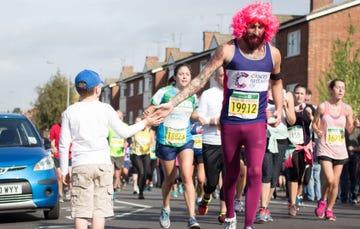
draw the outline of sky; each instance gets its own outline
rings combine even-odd
[[[166,47],[176,47],[185,52],[202,52],[202,37],[204,31],[215,31],[223,33],[230,33],[229,27],[232,17],[240,8],[254,1],[250,0],[184,0],[180,1],[162,0],[26,0],[3,0],[0,9],[0,112],[12,111],[15,107],[25,111],[30,109],[35,102],[38,94],[36,88],[45,86],[58,70],[73,81],[77,73],[84,69],[91,69],[98,72],[102,78],[119,78],[123,66],[134,66],[134,71],[142,72],[146,56],[158,56],[160,61],[164,61]],[[273,6],[273,13],[278,14],[303,15],[309,13],[310,0],[268,0]]]

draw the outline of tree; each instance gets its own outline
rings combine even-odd
[[[62,112],[66,109],[68,84],[68,78],[61,74],[59,69],[56,74],[52,76],[45,86],[41,87],[37,87],[38,98],[37,99],[34,106],[34,112],[32,120],[36,126],[40,131],[49,130],[52,125],[60,121],[60,116]],[[72,82],[70,82],[70,99],[69,97],[70,104],[74,103],[78,99],[78,95],[75,91],[74,86]]]
[[[20,108],[18,107],[17,107],[13,109],[12,113],[16,113],[21,114],[22,112]]]
[[[355,115],[360,115],[360,93],[359,95],[360,87],[360,64],[359,60],[360,48],[354,48],[354,42],[352,38],[355,32],[355,27],[350,23],[349,30],[349,34],[346,40],[342,42],[339,38],[334,42],[332,54],[332,62],[329,66],[329,71],[325,73],[325,77],[319,81],[319,82],[316,86],[319,92],[321,102],[329,98],[328,82],[334,79],[340,79],[344,81],[346,86],[346,91],[344,101],[349,104],[353,109]]]

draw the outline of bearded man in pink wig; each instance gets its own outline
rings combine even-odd
[[[278,49],[270,44],[279,27],[278,19],[273,15],[270,3],[262,3],[256,2],[245,7],[237,12],[233,18],[231,26],[233,30],[234,39],[218,47],[206,66],[200,74],[192,80],[190,84],[181,91],[170,101],[157,107],[155,111],[160,118],[164,118],[180,103],[204,87],[218,67],[222,66],[224,70],[224,99],[221,114],[214,123],[220,123],[221,135],[225,173],[223,188],[227,210],[224,228],[236,228],[236,216],[234,210],[234,198],[236,183],[239,174],[240,148],[245,145],[247,168],[247,185],[245,219],[244,228],[249,229],[253,227],[261,191],[262,164],[266,145],[266,133],[267,123],[276,127],[280,122],[281,118],[283,85],[280,71],[281,55]],[[266,108],[267,104],[267,91],[270,82],[275,105],[272,122],[267,122]]]

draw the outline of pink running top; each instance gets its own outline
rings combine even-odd
[[[344,103],[342,104],[340,114],[336,116],[330,114],[329,109],[330,105],[327,101],[324,102],[325,110],[321,118],[320,123],[320,129],[324,134],[320,139],[318,148],[318,152],[317,156],[326,156],[333,159],[338,160],[343,160],[348,158],[348,155],[345,142],[345,137],[346,115],[346,108],[345,110],[346,104]]]

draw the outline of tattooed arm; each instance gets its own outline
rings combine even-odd
[[[156,107],[155,114],[162,118],[164,118],[178,105],[183,101],[197,92],[206,85],[210,78],[216,70],[218,68],[224,65],[229,62],[233,55],[234,46],[232,41],[229,42],[220,46],[216,49],[214,54],[208,62],[205,67],[198,76],[197,76],[181,91],[173,98],[167,103],[162,104]]]

